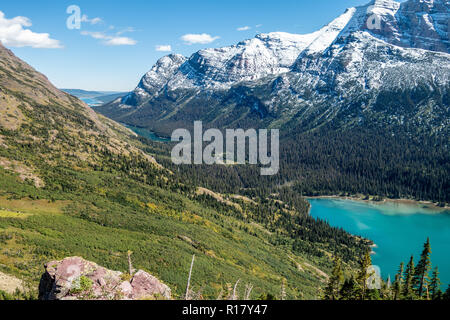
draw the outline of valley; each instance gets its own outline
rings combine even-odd
[[[193,290],[201,291],[204,299],[213,299],[237,281],[254,286],[253,299],[266,295],[278,296],[283,282],[288,299],[318,299],[317,283],[323,283],[323,272],[328,273],[331,265],[328,257],[334,252],[341,252],[349,270],[355,268],[357,257],[369,246],[368,242],[308,217],[308,203],[300,197],[286,198],[283,206],[275,199],[267,201],[263,193],[251,196],[251,203],[235,196],[225,204],[207,194],[197,194],[197,187],[203,186],[193,179],[186,179],[163,164],[168,161],[163,149],[166,145],[138,137],[130,130],[96,113],[76,98],[56,89],[44,76],[19,59],[9,50],[0,45],[0,90],[6,98],[20,101],[16,108],[24,115],[20,127],[0,126],[1,149],[0,158],[13,165],[1,165],[0,170],[0,272],[23,279],[32,290],[30,294],[35,298],[44,263],[72,256],[80,256],[115,270],[127,270],[127,253],[132,250],[134,266],[147,270],[170,286],[175,298],[180,298],[184,292],[191,256],[196,255],[196,273],[192,279]],[[17,166],[26,167],[31,175],[21,177]],[[35,183],[37,177],[42,183]]]
[[[279,32],[260,33],[229,46],[213,47],[222,37],[205,34],[187,34],[176,39],[192,49],[187,56],[172,52],[172,45],[154,45],[151,49],[166,56],[155,58],[140,46],[143,41],[129,38],[142,32],[132,27],[120,31],[110,24],[108,32],[79,31],[73,34],[109,50],[98,53],[105,61],[93,61],[106,72],[97,80],[99,87],[124,88],[119,70],[142,68],[142,77],[132,92],[98,91],[56,88],[45,75],[36,70],[0,42],[0,300],[49,298],[88,299],[135,299],[215,300],[244,298],[254,300],[450,300],[450,262],[448,255],[450,244],[450,41],[447,30],[450,13],[449,0],[374,0],[367,4],[348,9],[323,27],[306,34]],[[230,149],[223,150],[224,131],[273,132],[270,153],[261,139],[230,139]],[[217,128],[214,138],[220,145],[209,154],[208,160],[248,149],[224,163],[204,160],[205,130]],[[95,272],[79,274],[77,289],[58,275],[69,276],[73,260],[80,266],[94,266]],[[194,150],[194,162],[173,160],[177,146]],[[8,20],[0,10],[0,39],[3,43],[2,22],[19,23],[20,30],[33,25],[24,17]],[[381,267],[380,287],[373,288],[370,282],[372,263]],[[185,144],[170,141],[174,130],[188,132]],[[80,19],[91,28],[105,21],[82,15]],[[149,297],[140,289],[150,283],[161,290]],[[104,295],[107,275],[113,275],[114,290]],[[273,174],[264,175],[264,158],[272,160]],[[53,42],[53,47],[70,51],[71,46]],[[124,52],[140,49],[124,60]],[[120,53],[120,64],[109,59]],[[69,286],[62,293],[56,283]],[[379,24],[371,25],[372,17],[380,19]],[[440,268],[442,283],[435,268]]]
[[[61,90],[78,98],[87,104],[91,107],[95,107],[107,103],[109,103],[119,98],[123,97],[126,93],[122,92],[106,91],[89,91],[77,89],[61,89]]]
[[[350,9],[315,33],[302,35],[279,32],[260,34],[232,46],[200,50],[188,58],[175,53],[163,57],[144,75],[134,91],[117,100],[95,108],[98,112],[117,121],[149,130],[163,136],[170,136],[175,129],[184,128],[192,131],[194,121],[203,121],[205,128],[280,129],[280,174],[271,180],[253,181],[247,168],[236,168],[240,181],[231,184],[246,187],[260,184],[273,189],[286,183],[292,183],[296,191],[306,196],[363,194],[395,199],[402,198],[436,202],[443,206],[450,202],[449,164],[450,108],[450,52],[448,36],[442,31],[450,14],[448,4],[442,0],[424,3],[418,0],[410,0],[401,4],[392,0],[378,0],[363,6]],[[372,30],[366,23],[371,9],[379,13],[386,26],[380,30]],[[412,17],[411,12],[423,18],[434,17],[434,24],[422,24]]]

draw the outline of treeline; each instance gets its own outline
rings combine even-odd
[[[444,204],[450,202],[450,158],[448,150],[448,142],[440,136],[425,138],[421,135],[414,137],[400,130],[387,132],[384,128],[351,128],[339,130],[331,127],[324,127],[313,132],[300,132],[281,137],[280,146],[280,174],[270,177],[261,177],[258,166],[189,165],[175,166],[169,157],[173,144],[163,144],[140,138],[148,147],[146,151],[157,156],[158,162],[175,173],[181,182],[189,186],[201,186],[223,194],[238,194],[247,196],[264,205],[254,208],[245,217],[259,223],[272,232],[283,232],[295,241],[291,245],[295,251],[301,251],[320,256],[324,253],[307,243],[328,243],[331,252],[339,252],[345,260],[353,256],[355,251],[361,253],[367,244],[357,242],[344,231],[330,227],[326,222],[309,217],[309,204],[302,196],[363,194],[374,196],[374,199],[393,198],[412,198],[418,200],[432,200]],[[271,204],[264,204],[267,199],[283,202],[287,207],[283,209]],[[211,206],[221,205],[215,200],[202,198],[201,201],[209,201]],[[296,215],[288,214],[289,208],[294,208]]]
[[[390,279],[384,281],[375,272],[371,267],[372,265],[370,252],[366,252],[359,263],[359,269],[357,274],[351,274],[345,278],[343,267],[339,256],[335,257],[333,270],[328,283],[323,293],[323,300],[450,300],[450,285],[444,293],[441,289],[441,284],[438,267],[432,269],[430,257],[431,251],[431,247],[429,239],[427,239],[419,261],[416,266],[412,255],[407,265],[402,262],[392,284]]]
[[[416,138],[400,130],[393,133],[387,133],[383,128],[375,129],[354,128],[345,130],[322,129],[314,132],[294,135],[281,142],[281,149],[282,161],[280,176],[286,181],[295,181],[295,189],[305,195],[320,195],[361,194],[392,198],[411,198],[417,200],[430,200],[443,204],[450,202],[450,156],[448,140],[441,136]]]
[[[282,136],[280,142],[280,172],[274,177],[261,177],[258,166],[185,165],[181,166],[174,166],[169,157],[172,145],[150,142],[149,152],[162,155],[158,160],[166,167],[178,172],[182,178],[221,193],[243,193],[260,192],[269,194],[277,191],[280,186],[290,186],[297,192],[305,196],[336,195],[351,195],[362,194],[380,199],[385,198],[397,199],[404,198],[433,201],[443,206],[450,203],[450,152],[447,138],[441,135],[432,136],[414,135],[398,128],[394,131],[381,128],[351,128],[338,130],[333,128],[325,127],[311,132],[299,132]]]

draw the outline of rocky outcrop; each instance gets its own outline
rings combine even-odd
[[[42,277],[39,287],[39,300],[126,300],[171,299],[171,291],[169,287],[161,282],[156,278],[144,271],[140,270],[132,276],[124,274],[118,271],[112,271],[79,257],[72,257],[59,261],[54,261],[50,262],[45,265],[45,272]]]

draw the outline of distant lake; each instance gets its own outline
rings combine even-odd
[[[171,140],[170,138],[166,138],[158,136],[157,134],[152,131],[148,130],[148,129],[136,127],[131,125],[123,124],[121,125],[123,125],[137,134],[150,140],[158,142],[170,142]]]
[[[103,104],[104,103],[100,101],[92,98],[82,98],[80,99],[91,107],[93,107],[98,106]]]
[[[450,210],[444,211],[438,211],[419,205],[390,202],[377,204],[359,201],[332,199],[309,199],[311,206],[311,216],[328,221],[332,226],[340,227],[352,234],[362,236],[373,241],[378,246],[374,249],[375,253],[372,257],[373,264],[379,266],[384,278],[390,276],[393,280],[401,262],[407,263],[413,253],[416,265],[427,237],[430,237],[432,249],[431,259],[433,268],[438,265],[444,291],[450,283]]]

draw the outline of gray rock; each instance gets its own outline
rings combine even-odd
[[[59,261],[54,261],[50,262],[45,265],[45,272],[42,277],[39,287],[39,300],[130,300],[153,299],[171,299],[171,291],[169,287],[158,280],[158,279],[144,271],[140,270],[128,281],[121,272],[109,270],[94,263],[79,257],[72,257]]]

